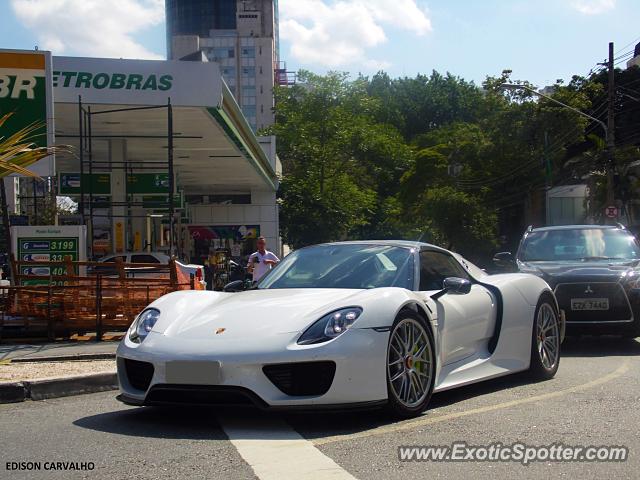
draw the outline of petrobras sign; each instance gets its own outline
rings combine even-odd
[[[176,61],[134,60],[54,56],[52,77],[55,102],[77,103],[80,97],[83,103],[122,105],[165,105],[169,100],[175,106],[218,107],[222,100],[222,81],[219,67],[216,63]]]
[[[0,117],[6,114],[11,114],[0,130],[0,137],[8,138],[29,125],[38,124],[39,126],[33,133],[30,140],[39,147],[48,147],[54,144],[53,98],[51,83],[51,52],[41,51],[7,50],[2,49],[0,53]],[[30,166],[28,169],[41,176],[53,176],[55,168],[53,155],[45,158]]]

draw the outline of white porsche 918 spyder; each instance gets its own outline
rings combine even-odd
[[[564,325],[554,295],[545,281],[530,274],[489,275],[455,253],[424,243],[404,241],[359,241],[322,244],[294,251],[250,290],[237,292],[183,291],[168,294],[151,303],[135,320],[117,350],[117,363],[122,402],[134,405],[199,404],[211,405],[250,404],[272,409],[386,406],[399,416],[415,416],[426,409],[432,393],[528,369],[538,379],[552,378],[558,369]]]

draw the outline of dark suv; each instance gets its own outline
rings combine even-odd
[[[501,269],[535,274],[546,280],[555,292],[560,308],[565,312],[567,333],[620,334],[631,337],[640,336],[640,245],[634,236],[623,226],[569,225],[526,229],[515,257],[509,251],[495,254],[494,261]]]

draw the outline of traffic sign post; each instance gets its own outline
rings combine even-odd
[[[615,206],[609,206],[605,208],[605,215],[609,218],[616,218],[619,216],[619,212],[617,207]]]

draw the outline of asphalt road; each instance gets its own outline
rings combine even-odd
[[[521,374],[435,395],[430,410],[418,419],[396,422],[379,412],[272,415],[250,410],[194,409],[182,410],[125,407],[117,402],[112,392],[0,406],[0,479],[40,478],[217,479],[253,478],[285,480],[289,478],[377,479],[462,478],[522,479],[535,478],[640,478],[640,342],[612,338],[568,340],[556,379],[532,384]],[[398,447],[402,445],[445,445],[462,440],[470,445],[509,444],[517,441],[533,445],[547,445],[560,442],[566,445],[624,445],[630,449],[627,462],[607,463],[579,462],[568,463],[540,462],[525,466],[515,462],[399,462]],[[7,462],[43,462],[93,461],[95,468],[89,471],[8,471]]]

